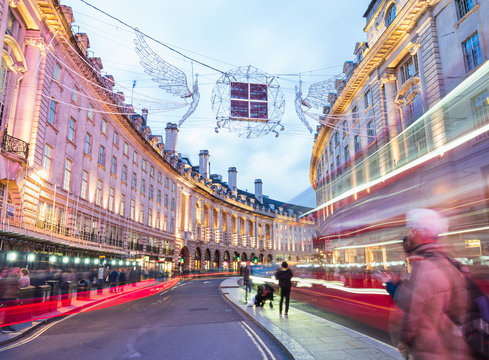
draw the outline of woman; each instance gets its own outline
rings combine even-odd
[[[30,280],[29,273],[28,269],[24,268],[23,267],[20,271],[20,275],[21,275],[19,280],[20,288],[24,288],[30,286]]]

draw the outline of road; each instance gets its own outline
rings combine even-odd
[[[223,299],[218,288],[222,278],[184,282],[169,290],[149,297],[118,305],[74,315],[45,326],[32,335],[0,349],[0,359],[18,360],[31,359],[67,360],[91,359],[244,359],[282,360],[289,357],[256,325]]]

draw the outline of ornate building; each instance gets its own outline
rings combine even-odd
[[[167,124],[165,137],[152,134],[147,122],[148,112],[143,110],[141,115],[135,114],[132,106],[125,104],[124,94],[114,90],[115,82],[111,75],[101,75],[102,59],[88,56],[89,40],[87,34],[71,32],[73,16],[70,8],[59,4],[57,0],[38,1],[2,0],[0,4],[0,42],[3,46],[0,79],[0,116],[2,135],[0,162],[1,248],[0,261],[8,260],[8,251],[18,250],[30,254],[30,260],[40,254],[65,256],[67,262],[79,262],[81,257],[87,264],[104,256],[116,265],[137,259],[146,265],[170,271],[179,265],[182,269],[218,268],[237,268],[239,261],[250,259],[265,263],[284,258],[299,260],[311,255],[314,224],[310,218],[299,218],[307,209],[272,200],[262,194],[261,179],[255,182],[255,195],[238,190],[235,169],[230,167],[228,184],[221,177],[209,173],[209,153],[205,149],[200,153],[199,166],[195,167],[177,152],[177,125]]]
[[[439,206],[444,203],[437,197],[447,189],[460,189],[469,178],[479,185],[482,181],[480,174],[484,162],[480,162],[472,177],[462,173],[474,164],[478,147],[488,144],[480,139],[465,156],[443,156],[443,148],[455,146],[454,140],[470,131],[486,125],[489,121],[487,86],[479,72],[487,65],[489,34],[489,1],[485,0],[372,0],[364,15],[367,41],[357,43],[354,50],[355,60],[345,62],[343,70],[346,81],[337,80],[335,93],[330,94],[330,103],[324,110],[326,126],[321,126],[316,136],[310,164],[310,180],[317,194],[320,239],[315,246],[330,252],[338,234],[353,228],[351,234],[359,233],[368,226],[400,216],[411,206]],[[453,191],[454,198],[464,199],[460,193]],[[409,190],[417,186],[418,196]],[[427,161],[434,158],[437,153],[439,161]],[[479,82],[471,84],[471,76]],[[358,243],[369,240],[357,238]],[[454,176],[447,177],[447,171]],[[429,204],[430,195],[433,202]]]

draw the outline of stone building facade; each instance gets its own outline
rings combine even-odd
[[[463,105],[452,99],[440,106],[442,100],[459,86],[471,86],[465,81],[487,64],[489,36],[489,0],[372,0],[365,13],[366,24],[364,30],[368,41],[357,43],[354,50],[355,60],[345,62],[343,70],[344,80],[336,81],[336,92],[330,95],[330,103],[325,106],[324,117],[329,126],[320,126],[316,136],[310,163],[310,180],[316,191],[320,235],[342,232],[339,222],[346,221],[344,228],[361,226],[345,220],[347,216],[363,216],[362,224],[368,224],[367,216],[371,217],[370,221],[381,221],[377,214],[386,209],[393,209],[392,203],[380,203],[374,208],[374,199],[385,198],[413,187],[417,177],[420,194],[428,179],[434,184],[446,176],[438,173],[438,178],[423,177],[424,171],[415,160],[449,143],[457,135],[463,135],[467,129],[482,126],[489,121],[487,88],[467,88]],[[474,166],[452,159],[452,174],[466,166]],[[316,244],[325,250],[331,245],[331,241],[320,241]],[[409,171],[409,176],[402,177],[409,164],[419,167]],[[400,205],[390,216],[400,215],[404,209]],[[470,114],[454,115],[462,106]],[[429,191],[435,194],[442,189],[431,186]],[[418,201],[418,206],[424,202],[411,196]],[[473,148],[471,157],[477,152]],[[343,215],[337,214],[341,208]]]
[[[90,39],[83,33],[72,33],[71,24],[74,20],[71,9],[54,0],[40,1],[1,0],[0,5],[0,42],[3,48],[0,78],[0,114],[2,141],[0,159],[1,251],[18,250],[35,254],[58,254],[73,259],[106,257],[118,264],[126,259],[139,260],[150,266],[165,269],[237,268],[239,262],[248,258],[267,263],[284,257],[300,260],[312,252],[313,223],[310,218],[300,218],[300,213],[309,210],[269,199],[261,194],[250,194],[237,189],[236,168],[229,169],[230,183],[223,182],[220,176],[209,174],[209,153],[204,149],[199,156],[200,167],[193,167],[189,159],[182,158],[177,149],[178,127],[168,122],[165,136],[153,135],[148,124],[148,112],[134,113],[133,107],[125,103],[124,94],[115,90],[115,79],[110,75],[102,75],[103,64],[100,58],[89,56]],[[297,230],[300,236],[288,236],[282,243],[284,228]]]

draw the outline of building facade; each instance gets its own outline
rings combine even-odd
[[[366,244],[392,241],[399,245],[400,233],[384,230],[393,224],[400,227],[403,223],[402,216],[409,208],[423,206],[441,208],[449,215],[448,206],[475,198],[484,199],[487,193],[487,162],[484,156],[487,146],[487,138],[481,135],[489,121],[488,86],[485,79],[488,55],[489,31],[489,2],[485,0],[372,0],[365,13],[366,24],[364,30],[368,41],[357,43],[354,50],[355,60],[345,62],[343,70],[344,79],[336,81],[336,92],[329,95],[330,103],[325,105],[324,118],[328,126],[321,126],[316,136],[310,164],[310,180],[316,192],[320,235],[316,247],[331,255],[334,248],[342,248],[340,262],[349,262],[347,252],[352,252],[355,244],[362,244],[350,258],[353,263],[361,256],[363,265],[366,259],[386,259],[385,248],[378,247],[368,253]],[[474,203],[466,212],[473,214],[476,207],[480,211],[474,224],[487,217],[487,206]],[[468,223],[466,231],[479,240],[488,238],[470,231]],[[374,228],[383,229],[382,238],[369,232]],[[453,216],[454,223],[462,224],[459,217]],[[468,192],[470,182],[477,193]]]
[[[74,20],[71,9],[55,1],[29,1],[1,0],[0,5],[0,42],[3,47],[0,78],[0,114],[2,138],[0,161],[1,249],[3,253],[16,250],[33,254],[52,254],[89,262],[105,258],[118,265],[130,260],[138,260],[158,270],[217,268],[237,268],[239,261],[249,259],[267,263],[282,258],[302,260],[312,252],[312,239],[315,233],[312,218],[300,218],[301,212],[309,210],[269,199],[261,194],[261,181],[257,181],[256,194],[250,194],[237,189],[236,169],[230,167],[228,184],[209,172],[209,153],[205,149],[199,154],[199,167],[192,167],[190,160],[179,155],[177,148],[178,129],[175,124],[167,124],[165,136],[153,135],[147,122],[149,113],[135,114],[132,106],[125,103],[124,94],[115,90],[115,79],[110,75],[102,75],[102,59],[88,56],[89,40],[87,34],[71,32],[71,24]]]

